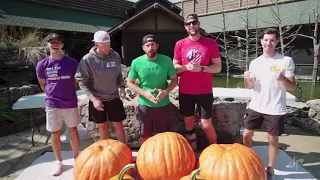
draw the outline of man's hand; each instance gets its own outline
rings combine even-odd
[[[201,70],[201,68],[202,66],[196,62],[192,61],[191,61],[186,65],[186,69],[189,71],[194,72],[200,72]]]
[[[156,104],[158,102],[156,98],[157,97],[154,97],[152,93],[158,90],[156,89],[152,89],[154,90],[150,90],[144,91],[143,96],[149,100],[150,101]]]
[[[250,79],[250,73],[252,72],[246,71],[244,73],[244,79]]]
[[[274,72],[274,78],[279,81],[283,81],[285,78],[283,74],[279,71],[275,71],[277,72]]]
[[[157,102],[161,101],[163,98],[164,97],[167,95],[168,95],[168,94],[167,90],[157,89],[158,93],[159,92],[156,98]]]
[[[95,99],[92,99],[92,101],[94,108],[98,110],[99,111],[104,111],[104,106],[102,102],[97,98],[93,98]]]
[[[125,88],[120,88],[120,97],[122,100],[126,99],[126,93]]]
[[[251,75],[249,75],[253,72],[245,71],[244,74],[244,78],[245,86],[250,89],[254,88],[255,81],[255,77],[251,77]]]

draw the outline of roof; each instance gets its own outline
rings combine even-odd
[[[306,0],[302,1],[280,4],[278,5],[281,19],[284,26],[288,25],[305,24],[309,24],[309,16],[312,11],[312,7],[317,7],[317,0]],[[279,23],[277,22],[275,17],[272,14],[271,7],[277,13],[277,9],[276,5],[272,5],[274,6],[261,7],[253,9],[249,9],[249,26],[251,26],[250,30],[251,29],[255,28],[257,19],[259,29],[260,28],[277,27]],[[201,22],[201,27],[208,33],[222,32],[223,24],[222,17],[222,13],[218,14],[210,15],[205,15],[198,17]],[[225,13],[227,31],[233,31],[243,29],[245,29],[245,21],[241,18],[246,18],[247,10],[240,10],[242,11],[237,11]]]
[[[180,25],[183,25],[183,21],[184,21],[183,17],[176,13],[168,9],[162,5],[156,2],[156,3],[153,4],[146,8],[140,12],[132,16],[128,19],[120,24],[109,30],[109,33],[112,34],[120,30],[125,26],[129,24],[135,20],[136,18],[140,17],[146,13],[147,13],[155,9],[156,9],[160,10],[164,12],[172,18],[177,19],[175,20],[181,21],[182,24]]]
[[[110,17],[101,15],[72,10],[65,9],[30,3],[5,0],[5,3],[2,3],[1,10],[5,12],[0,14],[0,24],[7,25],[38,28],[60,30],[82,32],[94,32],[98,30],[108,30],[123,21],[123,19]]]
[[[151,5],[151,4],[158,3],[169,9],[174,12],[178,14],[181,12],[181,9],[173,3],[167,0],[139,0],[131,7],[126,10],[126,14],[127,13],[129,17],[140,12],[142,10],[143,10]]]
[[[44,5],[49,6],[57,7],[59,8],[75,10],[95,14],[102,15],[119,18],[125,19],[127,16],[124,10],[130,7],[135,3],[127,0],[104,0],[100,1],[96,0],[90,0],[86,1],[80,0],[12,0],[15,1],[29,2],[31,3]]]

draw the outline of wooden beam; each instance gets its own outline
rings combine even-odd
[[[205,6],[205,13],[208,13],[208,0],[206,0],[205,3],[206,3]]]

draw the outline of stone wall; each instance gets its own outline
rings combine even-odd
[[[316,100],[311,100],[307,101],[306,106],[302,108],[288,107],[287,108],[288,112],[285,119],[286,123],[300,128],[301,129],[305,131],[313,134],[320,135],[320,99],[314,99]]]
[[[2,61],[3,62],[7,62],[14,61],[18,59],[19,59],[18,56],[19,52],[18,54],[18,49],[14,48],[8,48],[0,47],[0,65]]]
[[[218,137],[218,143],[231,143],[240,141],[240,128],[243,123],[243,117],[247,105],[245,102],[231,101],[233,102],[223,101],[218,101],[213,103],[213,112],[212,121],[216,129]],[[138,96],[133,99],[129,101],[125,100],[124,105],[127,117],[123,122],[125,131],[126,131],[127,143],[131,148],[136,148],[140,147],[139,141],[141,134],[141,125],[139,121],[138,108]],[[177,94],[176,89],[170,93],[170,99],[172,108],[171,112],[170,121],[170,131],[177,132],[183,134],[185,133],[184,122],[183,117],[179,113],[179,106]],[[85,126],[87,131],[96,142],[99,138],[98,127],[93,123],[88,120],[88,101],[81,105],[79,110],[82,124]],[[196,128],[198,149],[202,149],[209,145],[205,134],[201,127],[200,123],[196,123],[197,124]],[[115,130],[110,122],[109,124],[109,133],[112,139],[116,139]],[[197,121],[199,122],[199,117]]]
[[[16,102],[17,100],[23,96],[37,94],[37,93],[41,93],[41,91],[38,85],[34,85],[30,84],[28,85],[24,85],[20,87],[9,87],[9,93],[8,90],[6,87],[0,88],[0,98],[6,100],[8,100],[9,97],[8,97],[10,94],[10,99],[12,104]]]

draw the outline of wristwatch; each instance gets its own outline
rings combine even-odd
[[[201,67],[201,72],[205,71],[204,70],[204,66]]]

